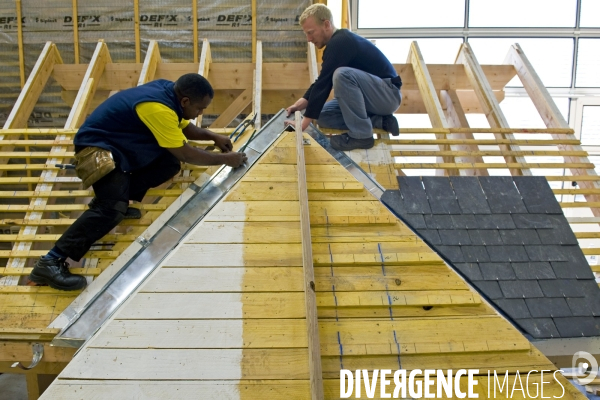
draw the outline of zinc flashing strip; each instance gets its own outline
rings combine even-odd
[[[196,185],[197,190],[156,233],[143,237],[133,243],[139,249],[124,266],[79,310],[68,309],[63,313],[68,319],[68,323],[54,339],[52,345],[77,348],[82,346],[161,263],[180,242],[187,235],[250,169],[283,132],[285,113],[283,109],[267,123],[256,135],[251,147],[245,148],[248,161],[244,166],[235,169],[223,166],[199,189]]]

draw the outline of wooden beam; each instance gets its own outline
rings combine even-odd
[[[79,43],[78,20],[78,0],[72,0],[72,19],[73,23],[74,49],[74,64],[79,64],[80,60],[79,49]]]
[[[111,62],[111,58],[107,46],[103,41],[99,41],[88,67],[73,107],[65,124],[65,129],[76,129],[82,124],[87,114],[87,109],[94,94],[101,77],[104,72],[105,65]]]
[[[158,65],[161,61],[161,58],[159,49],[158,44],[154,39],[149,42],[148,49],[146,55],[137,85],[139,86],[154,80],[154,76]]]
[[[443,111],[430,75],[418,45],[416,41],[412,41],[407,59],[407,63],[412,65],[416,81],[422,98],[433,128],[448,128],[449,126]],[[456,175],[458,172],[451,170],[438,170],[435,175]],[[446,156],[437,160],[446,163],[455,163],[454,157]],[[450,147],[446,145],[439,145],[440,151],[449,151]],[[441,139],[446,138],[435,135]]]
[[[483,109],[489,124],[493,128],[508,128],[509,126],[505,118],[498,102],[495,97],[488,81],[482,69],[468,43],[463,43],[458,54],[456,61],[457,64],[463,64],[467,76],[476,94]],[[513,169],[510,174],[514,176],[523,175],[531,175],[531,172],[525,169]],[[522,158],[505,157],[506,163],[518,163],[522,164],[527,162]],[[496,139],[514,139],[513,135],[506,135],[496,134]],[[510,150],[519,151],[519,147],[513,146],[504,150]]]
[[[504,63],[511,64],[515,67],[517,74],[544,122],[548,128],[555,128],[568,129],[569,125],[558,109],[549,93],[521,48],[517,43],[511,46]],[[587,175],[596,176],[596,171],[593,168],[589,169],[572,169],[569,171],[574,175],[573,180],[579,182],[581,189],[596,189],[600,188],[600,183],[596,181],[580,181],[577,176]],[[553,133],[552,138],[558,140],[576,140],[575,134],[571,133],[561,134]],[[560,144],[558,149],[566,151],[584,151],[580,145],[572,145]],[[583,157],[565,156],[565,162],[580,162],[589,163],[588,157]],[[596,195],[585,195],[586,201],[591,202],[600,202],[600,196]],[[592,208],[593,215],[600,218],[600,209]]]
[[[18,50],[20,71],[19,72],[21,88],[23,88],[25,84],[25,65],[24,58],[23,37],[22,14],[22,0],[16,0],[17,29]]]
[[[351,29],[351,25],[350,23],[351,21],[349,7],[349,0],[342,0],[341,5],[341,28],[347,29]]]
[[[449,127],[460,128],[469,128],[469,124],[466,117],[455,90],[442,90],[440,93],[442,107],[447,120]],[[482,156],[472,156],[466,157],[456,156],[455,161],[459,163],[484,163]],[[478,170],[472,170],[467,169],[458,171],[460,176],[487,176],[489,175],[486,169]],[[477,145],[450,145],[450,149],[454,151],[461,151],[471,153],[478,151]],[[449,133],[446,137],[449,139],[475,139],[471,132],[466,133]]]
[[[139,0],[134,0],[134,29],[135,51],[135,57],[136,63],[140,63],[141,57],[141,46],[140,39],[139,10]]]
[[[257,40],[256,47],[256,51],[255,70],[254,74],[253,97],[253,113],[257,116],[255,122],[255,129],[260,130],[261,126],[262,106],[262,91],[263,71],[262,48],[262,42]]]
[[[27,125],[27,121],[52,72],[54,65],[58,63],[62,63],[62,60],[55,44],[51,42],[47,42],[25,84],[3,127],[4,129],[19,128],[25,128]],[[2,135],[0,139],[5,139]]]
[[[210,128],[225,128],[252,102],[251,89],[246,89],[238,96],[224,112],[220,114],[218,118],[210,125]]]
[[[304,279],[304,288],[308,338],[309,368],[311,395],[311,400],[321,400],[324,398],[320,348],[320,344],[314,271],[312,246],[310,224],[310,213],[309,209],[303,139],[303,133],[301,127],[301,113],[296,111],[295,116],[297,159],[298,184],[300,211],[300,221],[302,237],[302,252]]]
[[[205,38],[203,41],[203,43],[198,70],[198,74],[208,79],[209,72],[212,59],[211,54],[209,41]],[[202,122],[202,114],[196,118],[196,126],[200,127]]]
[[[193,32],[193,61],[194,63],[198,62],[198,44],[199,46],[198,37],[198,17],[197,0],[192,0],[192,10]]]
[[[252,28],[251,34],[252,56],[252,62],[255,63],[257,59],[257,51],[258,53],[257,44],[258,46],[257,37],[257,0],[251,0],[251,11],[252,25],[251,30]]]

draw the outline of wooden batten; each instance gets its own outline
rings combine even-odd
[[[209,41],[205,38],[203,41],[202,50],[200,58],[198,70],[198,74],[199,74],[208,79],[209,77],[210,65],[212,60]],[[196,126],[201,126],[202,120],[202,114],[196,118]]]
[[[321,351],[317,310],[316,288],[315,281],[309,207],[303,137],[301,125],[302,117],[298,110],[295,115],[297,163],[298,179],[298,193],[300,208],[300,219],[302,242],[302,253],[304,280],[305,308],[308,343],[308,356],[311,396],[311,400],[320,400],[324,399],[323,388],[323,379],[321,363]]]

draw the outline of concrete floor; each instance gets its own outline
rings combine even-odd
[[[28,400],[26,385],[25,375],[21,374],[0,374],[0,400]]]

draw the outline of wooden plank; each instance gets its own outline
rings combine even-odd
[[[506,139],[474,139],[476,140],[466,139],[457,140],[449,139],[391,139],[382,141],[388,144],[407,145],[435,145],[439,143],[446,144],[461,144],[484,145],[512,144],[516,145],[531,146],[556,146],[560,144],[574,144],[581,143],[577,140],[528,140]]]
[[[307,340],[306,321],[302,319],[256,319],[252,320],[230,319],[213,319],[209,320],[114,320],[105,328],[89,343],[88,348],[98,348],[143,349],[147,348],[164,349],[190,348],[199,349],[225,349],[290,348],[307,347]],[[237,335],[238,331],[244,335]]]
[[[319,331],[317,311],[317,302],[315,290],[315,282],[311,239],[310,216],[307,187],[306,170],[304,154],[303,135],[301,125],[302,115],[298,110],[295,114],[295,129],[297,156],[298,186],[300,213],[300,220],[302,248],[302,260],[304,276],[304,287],[305,301],[306,323],[308,342],[308,356],[311,396],[312,400],[319,400],[324,398],[323,389],[321,361]]]
[[[305,318],[304,299],[304,294],[300,292],[287,293],[277,292],[270,293],[263,293],[139,293],[130,300],[127,307],[118,311],[115,318],[120,319],[259,319]],[[190,304],[203,304],[203,307],[189,307]]]
[[[539,150],[532,150],[510,151],[507,152],[499,150],[485,150],[464,151],[454,150],[450,151],[408,150],[401,150],[397,151],[392,151],[392,156],[417,157],[443,155],[452,155],[457,157],[465,157],[470,155],[477,156],[501,156],[505,155],[510,156],[549,157],[547,156],[560,157],[568,155],[575,155],[588,154],[585,152],[579,152],[573,151],[571,152]]]
[[[196,0],[192,0],[192,19],[193,27],[192,31],[193,37],[193,61],[194,63],[198,62],[198,9],[198,5]]]
[[[157,41],[151,40],[149,43],[142,69],[137,85],[139,86],[154,80],[155,73],[158,65],[161,61],[160,53]]]
[[[569,127],[552,98],[521,48],[518,44],[513,44],[510,49],[504,63],[512,64],[515,68],[520,79],[524,87],[544,122],[548,128],[561,128],[565,129]],[[597,175],[594,168],[571,168],[572,175]],[[593,181],[582,181],[580,186],[584,189],[596,189],[600,188],[600,183]],[[559,150],[574,151],[583,151],[582,146],[577,145],[559,145]],[[552,134],[553,139],[561,140],[565,139],[569,140],[576,139],[573,133],[566,134]],[[584,156],[580,157],[568,156],[564,158],[568,162],[589,162],[588,158]],[[587,201],[592,202],[600,202],[600,196],[593,194],[589,194],[585,196]],[[595,217],[600,217],[600,209],[595,208],[591,209]]]
[[[0,341],[0,362],[11,362],[20,361],[26,363],[32,359],[32,348],[33,342],[21,341],[23,342],[4,341]],[[43,360],[46,362],[57,362],[66,363],[71,361],[76,350],[77,349],[51,346],[44,344],[44,355]]]
[[[167,380],[256,379],[308,379],[305,349],[247,349],[243,351],[239,349],[171,349],[167,350],[153,349],[120,349],[117,358],[112,350],[86,348],[80,352],[78,359],[67,366],[60,376],[64,379],[136,379]]]
[[[258,54],[257,28],[257,4],[256,0],[251,0],[251,35],[252,57],[252,63],[256,63],[259,57]]]
[[[208,79],[209,72],[212,60],[211,56],[209,40],[205,38],[203,42],[202,50],[200,58],[199,65],[197,73],[204,77]],[[199,115],[196,119],[196,126],[201,127],[202,121],[202,115]]]
[[[482,69],[468,43],[462,43],[456,62],[464,65],[465,71],[478,98],[482,106],[488,122],[492,128],[508,128],[509,126],[505,118],[497,100],[492,93],[492,89]],[[512,175],[531,175],[531,172],[523,168],[514,168],[510,170]],[[526,159],[519,157],[505,157],[507,163],[525,163]],[[505,135],[499,134],[495,134],[497,139],[514,139],[514,136],[510,134]],[[510,147],[502,146],[503,150],[510,150],[519,151],[518,146],[512,145]]]
[[[317,62],[317,58],[315,46],[312,42],[309,42],[308,45],[307,57],[308,61],[309,75],[310,85],[317,80],[319,73]]]

